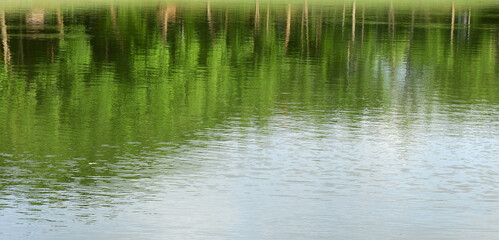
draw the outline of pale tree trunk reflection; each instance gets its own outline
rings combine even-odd
[[[345,22],[346,10],[346,6],[344,2],[343,6],[342,19],[342,28],[341,26],[342,30],[342,36],[343,38],[344,28]]]
[[[304,47],[306,47],[306,51],[308,55],[309,51],[309,25],[308,8],[308,4],[307,0],[305,0],[304,3],[303,11],[302,12],[301,31],[301,46],[302,54],[305,50]]]
[[[174,5],[167,5],[167,6],[163,8],[160,12],[161,19],[162,33],[162,38],[163,42],[167,43],[168,26],[169,22],[173,22],[175,21],[176,13],[176,6]]]
[[[452,2],[451,9],[451,25],[450,40],[450,44],[452,48],[454,35],[455,19],[455,6],[454,2]]]
[[[64,40],[64,22],[62,14],[59,7],[58,9],[57,7],[56,12],[56,18],[58,26],[59,33],[60,35],[60,39],[63,40]]]
[[[4,62],[4,66],[6,71],[8,70],[8,66],[10,66],[11,58],[10,48],[9,47],[8,42],[7,27],[5,17],[5,11],[2,10],[0,13],[1,36],[2,40]]]
[[[162,19],[162,39],[165,44],[167,42],[168,24],[169,14],[168,7],[165,7],[167,8],[163,10]]]
[[[392,38],[395,34],[395,21],[394,10],[393,1],[390,1],[389,10],[388,23],[389,21],[389,32]]]
[[[270,3],[267,4],[266,19],[266,36],[268,39],[269,29],[270,13]]]
[[[355,41],[355,32],[356,28],[355,30],[356,24],[356,1],[353,1],[352,10],[352,35],[351,37],[352,41]]]
[[[288,4],[287,7],[286,14],[287,12],[286,22],[285,39],[285,52],[287,52],[288,47],[290,39],[290,35],[291,21],[291,4]]]
[[[468,16],[467,27],[468,33],[467,31],[468,39],[470,38],[471,22],[471,6],[468,11]]]
[[[255,2],[255,11],[254,28],[254,34],[258,34],[259,30],[260,20],[259,1],[257,0]]]
[[[211,11],[211,4],[209,0],[207,3],[206,12],[208,25],[212,40],[213,42],[215,35],[214,37],[214,32],[212,16]]]
[[[116,11],[114,6],[111,2],[110,9],[110,14],[112,26],[116,36],[116,40],[119,42],[122,53],[124,52],[124,44],[122,40],[119,28],[118,28]]]

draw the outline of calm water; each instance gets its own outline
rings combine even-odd
[[[0,12],[1,37],[0,96],[0,239],[345,239],[499,239],[499,5],[467,5],[446,3],[427,5],[342,3],[320,4],[312,2],[190,3],[101,2],[6,5]]]

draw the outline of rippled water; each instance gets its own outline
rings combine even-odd
[[[326,239],[499,239],[499,153],[498,4],[467,5],[442,1],[437,4],[408,4],[384,2],[264,2],[241,3],[207,2],[184,3],[162,2],[77,2],[71,3],[34,3],[0,5],[1,44],[0,99],[0,239],[7,239]]]

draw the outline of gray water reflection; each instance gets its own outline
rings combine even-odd
[[[3,68],[0,75],[0,238],[21,239],[237,238],[252,239],[493,239],[499,235],[498,140],[499,85],[496,68],[498,33],[494,8],[459,4],[424,8],[386,3],[376,7],[360,2],[327,5],[306,2],[289,4],[227,4],[218,2],[202,4],[140,4],[64,5],[7,9],[1,13]]]

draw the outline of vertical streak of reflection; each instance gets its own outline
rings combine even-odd
[[[116,37],[117,41],[119,42],[122,53],[124,52],[124,44],[122,40],[121,36],[117,22],[117,17],[114,5],[111,2],[110,9],[110,13],[111,21]]]
[[[469,7],[468,14],[467,29],[468,27],[467,31],[468,30],[467,34],[468,36],[468,40],[470,37],[471,21],[471,7]]]
[[[455,18],[455,6],[454,2],[452,2],[451,9],[451,26],[450,39],[450,43],[452,49],[453,41],[454,32]]]
[[[412,40],[414,35],[414,31],[415,17],[415,10],[413,7],[411,15],[411,22],[410,33],[409,44]]]
[[[354,40],[355,42],[355,35],[356,19],[356,2],[355,0],[353,1],[352,10],[352,38],[351,36],[353,42]]]
[[[110,6],[110,12],[111,22],[115,31],[117,32],[118,31],[117,26],[117,19],[115,9],[113,3],[111,3]]]
[[[259,26],[260,22],[259,0],[256,0],[255,3],[255,11],[254,28],[254,33],[257,34],[258,34],[259,30]]]
[[[350,63],[351,55],[351,41],[348,41],[347,50],[347,75],[350,76],[350,69],[351,61]]]
[[[228,32],[228,22],[229,12],[228,7],[226,7],[225,14],[225,19],[224,28],[224,32],[227,36]]]
[[[365,16],[365,6],[363,6],[362,13],[362,20],[361,35],[361,43],[363,43],[364,37]]]
[[[23,29],[21,28],[19,28],[18,32],[19,36],[18,47],[17,53],[18,51],[18,59],[20,64],[24,64],[24,56],[23,39]],[[23,24],[23,20],[21,16],[19,16],[19,25],[22,26]]]
[[[266,38],[268,38],[269,27],[270,15],[270,3],[267,3],[266,19]]]
[[[405,63],[407,75],[405,76],[408,78],[410,73],[410,69],[411,61],[410,62],[411,56],[411,47],[413,40],[414,32],[415,14],[415,10],[416,9],[412,8],[411,19],[411,24],[410,28],[409,37],[406,49],[406,54],[405,59],[406,57]]]
[[[207,5],[206,9],[207,19],[208,25],[212,40],[214,40],[214,32],[212,19],[211,10],[211,5],[210,1],[207,1]]]
[[[342,30],[342,36],[343,38],[344,28],[345,22],[346,6],[344,2],[343,6],[342,19],[342,28],[341,26]]]
[[[168,7],[166,7],[166,8],[162,10],[162,39],[165,44],[167,41],[168,24],[169,14]]]
[[[304,45],[304,12],[305,10],[303,6],[302,11],[301,19],[300,32],[300,38],[301,48],[300,46],[301,53],[303,53]]]
[[[5,17],[5,11],[2,10],[0,13],[1,36],[2,40],[3,49],[4,55],[4,66],[6,71],[7,71],[11,61],[11,56],[10,49],[8,43],[7,27]]]
[[[286,23],[285,40],[285,52],[287,52],[290,39],[290,35],[291,21],[291,4],[289,4],[288,3],[286,13],[287,11]]]
[[[319,16],[317,20],[316,29],[316,42],[315,44],[316,52],[318,51],[318,47],[320,43],[320,41],[322,37],[322,29],[323,13],[323,9],[321,6]]]
[[[63,40],[64,40],[64,22],[62,14],[59,7],[56,10],[56,18],[58,26],[59,33],[60,35],[60,39]]]
[[[395,20],[394,11],[393,0],[390,1],[389,10],[389,27],[390,39],[393,40],[395,37]],[[396,79],[397,71],[396,72],[397,67],[396,54],[395,46],[395,42],[391,41],[392,46],[391,47],[391,54],[390,58],[391,64],[391,73],[392,79]]]
[[[307,55],[309,52],[309,23],[308,8],[308,4],[307,0],[305,0],[304,3],[302,18],[302,32],[303,30],[303,26],[305,29],[305,41]],[[303,42],[302,45],[303,47]]]
[[[389,20],[388,18],[389,24],[389,30],[391,37],[394,37],[395,27],[395,21],[394,10],[393,1],[390,1],[389,12]]]

